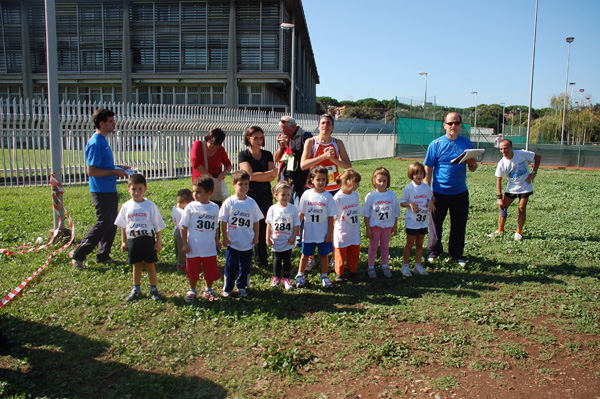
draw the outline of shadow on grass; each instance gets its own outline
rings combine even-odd
[[[332,313],[351,312],[362,314],[372,310],[371,304],[393,307],[403,305],[409,300],[416,300],[428,294],[441,295],[470,298],[479,298],[481,292],[499,290],[501,285],[511,285],[533,282],[543,284],[563,284],[562,281],[545,276],[496,274],[486,272],[447,268],[437,271],[434,266],[429,276],[415,276],[405,279],[396,268],[392,278],[384,278],[378,269],[378,279],[364,279],[358,282],[349,282],[335,283],[332,289],[321,288],[319,274],[314,272],[307,274],[307,286],[288,293],[280,287],[274,288],[263,288],[264,284],[257,288],[251,288],[249,298],[238,298],[236,292],[229,298],[222,298],[216,302],[198,300],[192,306],[216,313],[244,317],[260,312],[270,314],[279,319],[301,319],[315,312],[328,312]],[[252,279],[265,280],[271,278],[268,270],[254,268]],[[170,301],[176,306],[191,306],[184,304],[183,298],[171,298]],[[508,269],[519,269],[522,265],[506,265]],[[359,269],[362,275],[367,271]]]
[[[12,318],[4,318],[3,323],[4,329],[11,327],[11,338],[19,340],[22,346],[13,347],[6,355],[0,358],[0,396],[5,397],[12,395],[27,397],[96,398],[165,398],[169,397],[188,398],[226,398],[228,393],[223,387],[212,382],[195,377],[184,377],[140,371],[119,363],[99,360],[111,349],[107,343],[75,334],[58,327],[52,327],[32,322],[27,322]]]

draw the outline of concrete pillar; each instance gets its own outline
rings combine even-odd
[[[238,106],[237,68],[237,62],[236,17],[236,4],[235,0],[230,0],[229,30],[228,45],[227,74],[226,101],[226,108],[237,108]]]
[[[29,99],[33,99],[33,83],[32,79],[31,56],[29,29],[27,15],[27,2],[21,2],[20,8],[22,39],[22,49],[23,55],[22,64],[23,97]]]
[[[122,102],[132,102],[132,81],[131,77],[132,69],[132,62],[130,36],[129,11],[129,0],[123,0],[123,31],[122,46],[123,50],[122,57]]]

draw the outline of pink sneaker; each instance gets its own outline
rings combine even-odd
[[[285,290],[289,290],[293,289],[293,285],[291,283],[289,278],[284,278],[283,281],[283,285],[285,289]]]
[[[276,287],[280,282],[280,278],[276,277],[272,277],[271,282],[271,287]]]

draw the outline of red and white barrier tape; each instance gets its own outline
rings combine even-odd
[[[20,284],[3,298],[0,303],[0,308],[4,307],[7,304],[25,288],[29,283],[33,279],[43,271],[48,265],[53,257],[64,251],[68,247],[70,246],[74,238],[75,231],[73,221],[58,195],[64,193],[64,190],[61,184],[55,180],[54,174],[51,174],[51,181],[54,212],[59,213],[59,205],[63,207],[65,215],[69,223],[71,234],[69,241],[64,245],[50,255],[42,266],[35,271],[32,275],[27,278]],[[6,253],[7,255],[22,254],[30,252],[44,248],[50,245],[60,230],[56,229],[49,242],[41,246],[32,248],[28,250],[15,252],[3,250],[0,250],[0,253]],[[57,224],[60,225],[60,217]]]

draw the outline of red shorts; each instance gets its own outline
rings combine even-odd
[[[198,281],[200,278],[200,273],[203,269],[204,277],[205,281],[212,282],[220,279],[221,277],[218,269],[217,258],[216,256],[211,256],[209,257],[202,257],[186,258],[186,262],[187,274],[188,279],[192,281]]]

